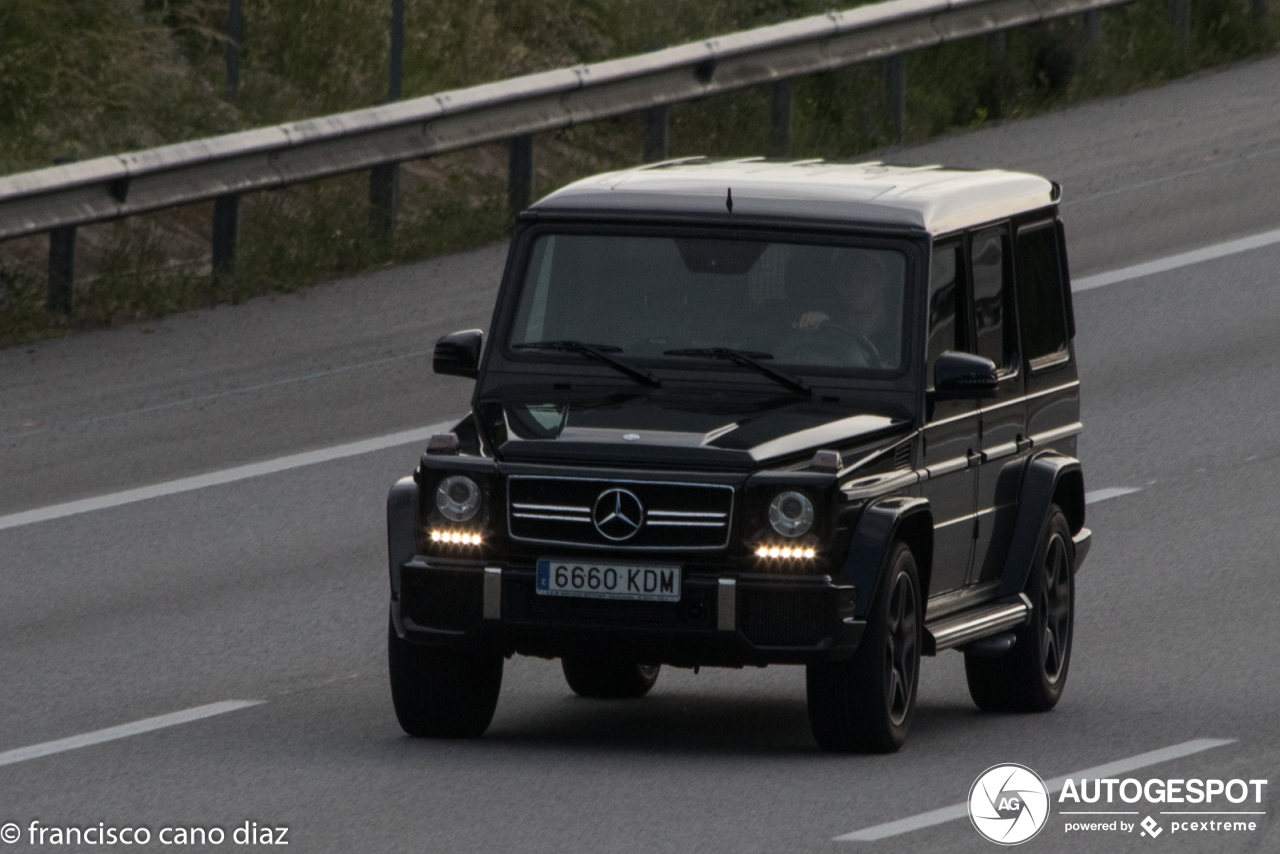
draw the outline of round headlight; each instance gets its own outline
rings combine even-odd
[[[775,531],[785,537],[800,537],[811,529],[815,514],[813,502],[804,494],[796,491],[785,491],[774,497],[769,506],[769,521]]]
[[[466,522],[475,517],[479,510],[481,501],[481,492],[477,483],[469,477],[462,475],[454,475],[444,479],[437,488],[435,499],[437,508],[444,517],[454,522]]]

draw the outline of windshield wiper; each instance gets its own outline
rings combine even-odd
[[[527,342],[513,345],[513,349],[536,349],[578,353],[606,364],[625,374],[639,382],[654,388],[661,388],[661,380],[647,371],[630,365],[609,355],[610,352],[622,352],[622,348],[610,345],[596,344],[589,344],[574,340],[558,340],[552,341]]]
[[[796,392],[808,396],[812,396],[812,389],[802,380],[782,372],[762,363],[759,359],[773,359],[773,354],[754,351],[746,351],[720,347],[696,348],[676,349],[664,351],[664,355],[723,359],[751,368]]]

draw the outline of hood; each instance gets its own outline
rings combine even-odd
[[[907,430],[911,422],[899,414],[855,409],[846,404],[813,401],[793,396],[752,398],[738,393],[731,395],[616,395],[593,399],[577,399],[555,402],[525,401],[488,404],[483,414],[487,423],[505,426],[505,439],[498,448],[499,458],[524,462],[570,462],[630,465],[667,465],[750,470],[764,466],[802,462],[818,448],[846,452],[868,448]]]

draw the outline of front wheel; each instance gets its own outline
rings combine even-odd
[[[565,656],[562,660],[562,669],[569,687],[577,694],[584,697],[608,699],[632,699],[644,696],[655,685],[661,665],[645,665],[594,656]]]
[[[488,728],[495,711],[502,679],[504,658],[501,654],[487,651],[461,651],[417,645],[398,637],[392,623],[388,635],[388,655],[392,698],[398,722],[408,735],[422,737],[479,737]]]
[[[1074,609],[1073,544],[1065,515],[1057,505],[1052,505],[1044,521],[1025,589],[1033,608],[1030,621],[1016,631],[1014,648],[995,660],[965,652],[965,670],[971,696],[978,707],[987,711],[1040,712],[1051,710],[1061,697],[1069,668],[1073,631]]]
[[[915,557],[906,543],[896,542],[882,573],[879,591],[863,638],[853,658],[847,662],[808,665],[806,673],[809,718],[816,742],[826,751],[884,753],[897,751],[905,741],[914,714],[923,630],[921,591]]]

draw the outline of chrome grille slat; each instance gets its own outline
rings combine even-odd
[[[562,516],[545,514],[523,513],[514,513],[513,518],[565,521],[581,523],[589,523],[593,520],[588,516]]]
[[[514,503],[512,506],[517,509],[524,510],[532,510],[551,511],[581,513],[589,516],[591,512],[591,507],[534,504],[518,503]]]
[[[551,544],[585,546],[609,550],[724,549],[729,542],[735,492],[730,485],[665,481],[521,475],[511,475],[507,481],[508,511],[508,531],[513,540]],[[597,500],[606,490],[622,488],[636,496],[644,508],[643,523],[637,533],[625,541],[610,540],[600,533],[592,519]]]

